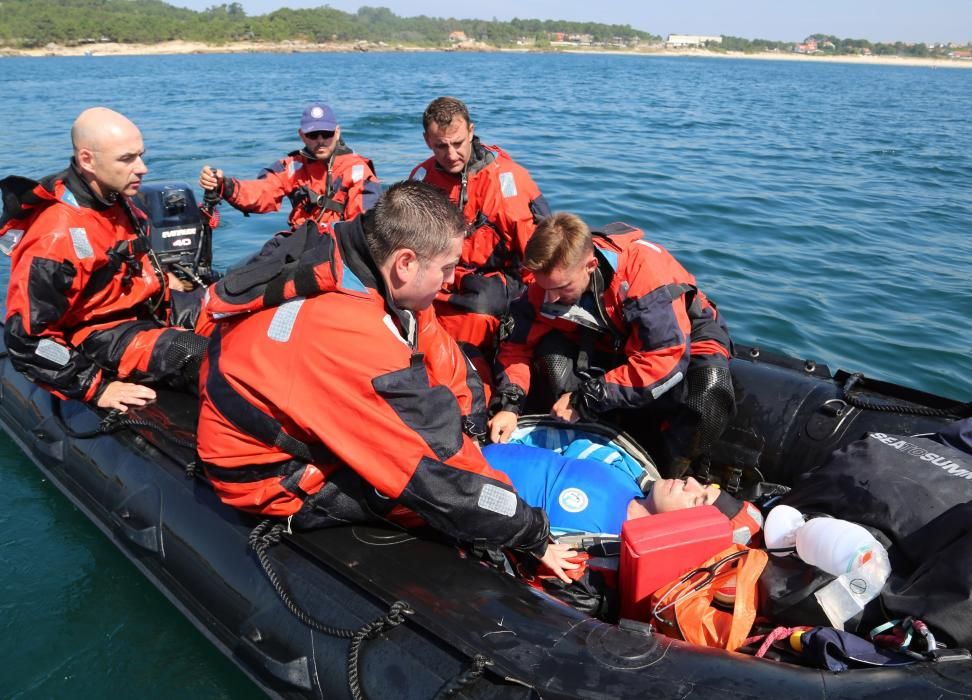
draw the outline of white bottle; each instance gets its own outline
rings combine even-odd
[[[797,554],[801,560],[835,576],[840,576],[860,567],[873,556],[875,551],[884,548],[864,527],[851,522],[832,518],[818,517],[807,522],[797,529],[795,540]]]
[[[795,545],[797,530],[801,528],[805,522],[803,515],[796,509],[787,505],[778,505],[771,509],[765,520],[763,530],[765,547],[776,556],[785,556],[792,552]]]
[[[845,622],[856,614],[880,593],[891,572],[886,550],[864,527],[844,520],[821,517],[805,522],[801,513],[792,507],[781,505],[772,509],[766,520],[764,539],[768,548],[777,549],[795,546],[797,556],[802,560],[838,578],[813,593],[833,627],[842,629]]]

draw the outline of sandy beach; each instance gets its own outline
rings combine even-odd
[[[233,42],[219,45],[177,40],[152,44],[99,43],[68,46],[49,44],[43,48],[25,49],[0,48],[0,56],[104,56],[245,53],[314,53],[365,51],[376,52],[402,51],[407,52],[442,51],[446,49],[363,42],[343,42],[313,43],[295,40],[274,43],[260,42]],[[855,55],[831,56],[773,52],[754,53],[709,51],[704,49],[663,49],[649,48],[634,50],[613,50],[598,48],[587,49],[558,47],[555,51],[567,53],[609,53],[623,55],[680,57],[733,58],[768,60],[931,67],[942,68],[972,68],[972,60],[889,56],[859,56]],[[525,52],[533,50],[525,48],[498,49],[478,42],[465,42],[450,50],[468,51]]]

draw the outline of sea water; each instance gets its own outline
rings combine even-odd
[[[450,93],[467,101],[482,141],[498,144],[529,169],[553,209],[577,212],[595,226],[619,220],[636,225],[680,260],[718,304],[736,340],[967,401],[972,399],[972,130],[968,125],[972,70],[725,59],[550,54],[366,53],[0,59],[0,173],[38,177],[64,168],[70,153],[69,125],[84,107],[103,104],[129,115],[143,130],[151,179],[193,183],[205,163],[246,179],[299,145],[295,131],[305,103],[323,98],[334,106],[348,144],[370,158],[387,184],[401,179],[430,154],[422,141],[421,113],[432,97]],[[4,698],[100,697],[105,696],[236,698],[259,696],[255,687],[211,646],[33,466],[7,437],[0,436],[0,682]],[[286,223],[286,213],[245,217],[225,206],[215,245],[216,264],[224,267],[243,257]],[[0,262],[0,289],[6,289],[9,265]]]

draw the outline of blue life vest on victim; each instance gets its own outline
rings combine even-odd
[[[541,508],[547,513],[552,530],[619,535],[631,499],[645,496],[624,464],[615,464],[589,459],[565,457],[550,450],[518,444],[487,445],[482,452],[492,467],[507,474],[518,493],[529,505]]]

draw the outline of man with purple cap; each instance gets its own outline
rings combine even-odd
[[[261,172],[256,180],[238,180],[206,165],[201,170],[199,184],[206,191],[216,191],[225,201],[244,213],[265,213],[279,210],[285,195],[290,199],[292,206],[289,223],[293,230],[310,219],[324,224],[348,220],[371,208],[382,191],[371,161],[353,152],[342,140],[340,127],[332,107],[319,101],[307,106],[302,115],[298,134],[304,145],[302,149],[292,152]]]

